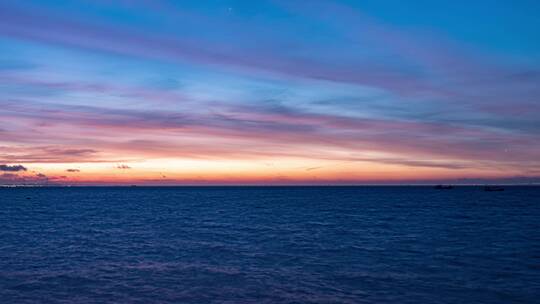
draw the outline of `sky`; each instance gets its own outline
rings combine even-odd
[[[532,0],[496,1],[383,1],[379,0],[307,1],[266,0],[250,1],[215,0],[195,1],[138,0],[24,1],[0,0],[0,184],[145,185],[409,184],[426,183],[534,183],[540,181],[540,2]]]

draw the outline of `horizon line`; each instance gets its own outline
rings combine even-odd
[[[156,184],[82,184],[75,185],[63,184],[34,184],[0,185],[0,188],[35,187],[64,187],[68,188],[73,187],[124,187],[128,188],[137,187],[424,187],[442,185],[447,185],[457,187],[499,186],[540,186],[540,183],[486,183],[464,184],[440,183],[427,183],[425,184],[177,184],[173,185],[169,184],[160,185]]]

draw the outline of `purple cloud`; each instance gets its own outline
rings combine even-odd
[[[27,168],[21,165],[7,165],[3,164],[1,165],[0,166],[0,171],[10,172],[14,172],[27,171]]]

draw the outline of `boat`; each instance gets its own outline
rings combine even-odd
[[[490,191],[488,192],[499,191],[504,191],[504,188],[500,186],[484,186],[484,191]]]
[[[434,187],[435,189],[442,190],[452,189],[455,187],[451,185],[438,185]]]

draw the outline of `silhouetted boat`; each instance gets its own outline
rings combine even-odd
[[[484,191],[504,191],[504,188],[500,186],[484,186]]]
[[[453,189],[455,187],[451,185],[438,185],[433,188],[441,190]]]

